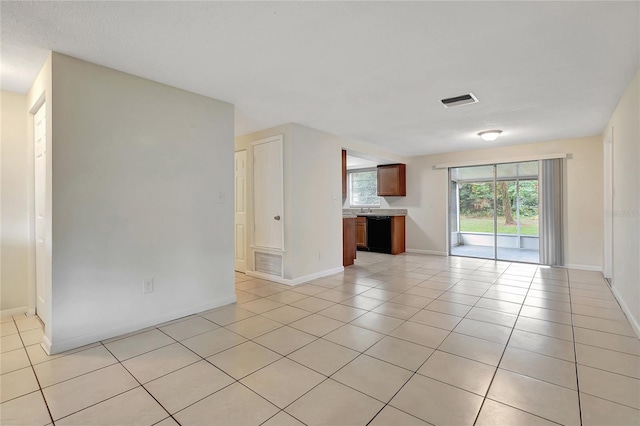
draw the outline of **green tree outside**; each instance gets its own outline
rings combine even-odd
[[[498,233],[517,234],[516,211],[516,202],[520,202],[520,234],[525,235],[538,235],[538,180],[520,180],[519,194],[517,194],[517,181],[497,181],[497,201]],[[493,232],[493,182],[480,182],[476,183],[459,183],[460,227],[462,232]]]

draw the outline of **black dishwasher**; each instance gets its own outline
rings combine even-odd
[[[392,244],[391,237],[391,217],[387,216],[369,216],[367,219],[367,242],[369,251],[383,253],[391,253]]]

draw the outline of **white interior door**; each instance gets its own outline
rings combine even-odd
[[[245,272],[246,268],[246,156],[246,151],[240,151],[235,153],[235,201],[234,205],[235,211],[235,270],[241,272]]]
[[[611,279],[612,275],[613,249],[613,200],[614,196],[613,167],[613,127],[610,132],[604,137],[604,209],[605,213],[604,218],[604,258],[603,273],[605,277]]]
[[[47,270],[46,265],[46,244],[45,240],[46,230],[45,216],[46,212],[47,165],[46,122],[46,106],[44,103],[34,116],[34,168],[35,174],[34,178],[35,212],[35,224],[36,246],[35,255],[36,277],[36,312],[43,322],[46,316],[45,314],[46,304],[46,295],[45,291]]]
[[[256,142],[253,146],[253,182],[254,204],[254,246],[280,250],[284,250],[283,221],[283,144],[282,135]]]

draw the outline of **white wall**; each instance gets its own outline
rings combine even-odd
[[[446,224],[447,218],[447,185],[448,173],[446,169],[434,169],[435,164],[474,161],[480,163],[508,161],[509,159],[544,154],[565,153],[569,155],[565,162],[565,260],[566,266],[599,270],[602,266],[603,248],[602,199],[603,177],[601,138],[592,137],[469,151],[449,153],[411,158],[407,167],[407,181],[414,184],[407,187],[407,197],[399,200],[392,205],[396,208],[406,208],[410,211],[407,223],[407,248],[416,250],[443,254],[447,252]]]
[[[342,267],[343,257],[342,224],[342,208],[341,163],[342,139],[336,136],[297,124],[292,124],[293,151],[291,167],[291,195],[295,212],[292,217],[293,255],[292,273],[296,276],[307,276],[314,273]]]
[[[233,265],[233,109],[232,105],[55,53],[52,58],[53,177],[53,241],[51,352],[59,351],[235,301]],[[142,294],[142,282],[150,277],[154,280],[154,293]],[[217,203],[218,191],[226,194],[226,203]]]
[[[612,287],[620,303],[635,329],[636,333],[640,336],[640,171],[639,167],[640,161],[640,71],[638,71],[622,97],[605,130],[604,135],[610,134],[613,127],[613,184],[615,190],[613,204],[613,254]]]
[[[28,186],[30,181],[28,156],[29,156],[27,108],[27,95],[1,91],[0,96],[0,114],[1,118],[0,131],[1,185],[1,201],[0,232],[1,236],[0,279],[0,310],[3,315],[14,315],[28,310],[29,257],[30,244]]]
[[[300,125],[290,123],[236,138],[236,151],[247,150],[247,163],[252,164],[251,143],[272,136],[283,135],[284,177],[284,237],[285,252],[283,256],[284,268],[284,283],[297,284],[324,275],[337,272],[342,269],[342,224],[341,201],[341,138]],[[247,230],[253,229],[253,195],[251,166],[247,169]],[[253,271],[254,259],[252,244],[252,234],[250,230],[247,235],[247,271]]]

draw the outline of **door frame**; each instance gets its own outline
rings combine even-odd
[[[30,236],[29,263],[28,298],[27,315],[37,315],[45,326],[45,336],[42,344],[48,354],[50,346],[50,341],[48,336],[51,317],[52,286],[51,282],[52,266],[51,258],[52,238],[52,178],[51,113],[50,107],[43,91],[37,99],[28,110],[28,127],[29,155],[28,162],[30,173],[28,190],[30,203],[29,212],[29,232]],[[45,268],[43,290],[45,294],[44,301],[44,311],[37,312],[37,290],[36,257],[37,245],[35,199],[36,195],[35,186],[35,134],[34,130],[35,114],[44,106],[49,109],[46,113],[45,132],[45,139],[47,153],[45,174],[46,178],[45,225],[45,245],[48,249],[45,253]]]
[[[234,229],[235,247],[234,254],[234,267],[236,271],[244,273],[247,268],[247,242],[248,238],[247,229],[248,209],[247,202],[247,180],[248,170],[247,163],[248,155],[247,150],[242,150],[234,152]],[[238,198],[237,189],[237,177],[235,174],[238,159],[237,158],[239,154],[243,154],[245,166],[244,164],[245,171],[244,182],[243,197],[244,213],[245,217],[244,222],[244,241],[242,242],[244,250],[243,256],[244,268],[240,266],[237,259],[238,247],[238,241],[236,217],[237,213],[237,202]]]

